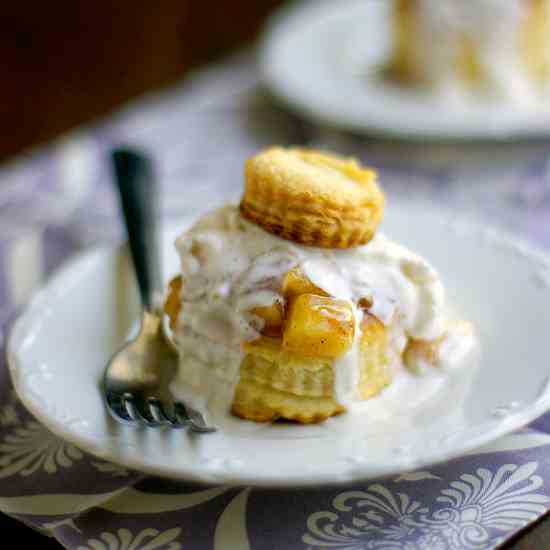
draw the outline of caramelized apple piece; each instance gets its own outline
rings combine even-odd
[[[330,358],[336,358],[346,353],[350,348],[353,342],[355,324],[353,311],[349,302],[332,298],[310,294],[303,294],[298,296],[291,302],[287,317],[287,321],[283,333],[283,348],[303,355]]]
[[[179,314],[181,310],[181,298],[182,280],[182,276],[180,275],[172,279],[169,284],[169,292],[164,305],[165,313],[170,317],[170,329],[175,330]]]
[[[328,294],[311,282],[303,272],[299,266],[297,266],[287,273],[284,278],[282,287],[283,293],[287,300],[291,300],[299,295],[308,294],[314,294],[318,296],[328,296]]]
[[[264,320],[264,325],[261,332],[262,335],[274,337],[281,336],[284,316],[283,306],[280,302],[276,302],[269,306],[256,307],[251,312]]]

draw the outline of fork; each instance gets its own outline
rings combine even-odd
[[[125,223],[133,265],[139,289],[143,309],[140,329],[137,336],[114,354],[105,369],[103,383],[105,404],[115,420],[125,424],[153,427],[166,426],[177,428],[188,427],[191,431],[204,433],[216,430],[209,426],[200,412],[171,398],[168,386],[177,369],[177,358],[163,329],[162,292],[162,282],[158,249],[157,212],[158,191],[151,160],[132,149],[118,148],[111,153],[121,209]]]

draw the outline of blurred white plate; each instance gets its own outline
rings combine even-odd
[[[311,485],[352,482],[412,470],[455,457],[528,423],[550,408],[548,344],[550,321],[550,258],[527,245],[505,237],[492,230],[456,220],[446,214],[435,213],[432,206],[407,203],[394,203],[388,210],[385,232],[429,258],[442,274],[451,302],[457,305],[461,315],[475,323],[482,350],[481,363],[468,389],[462,395],[451,387],[419,407],[379,420],[366,415],[357,430],[327,430],[322,426],[262,425],[234,420],[242,428],[198,436],[180,431],[142,430],[122,426],[112,421],[104,408],[99,387],[105,363],[124,340],[137,316],[137,297],[127,257],[122,249],[95,249],[81,255],[63,267],[35,297],[14,326],[8,344],[9,365],[16,391],[26,406],[52,431],[90,453],[132,468],[164,476],[217,483],[274,486]],[[164,238],[164,264],[169,275],[177,270],[178,262],[172,243],[177,231],[168,231]],[[345,426],[347,414],[333,420]]]
[[[391,0],[310,0],[303,2],[295,2],[280,11],[273,17],[264,34],[260,54],[260,65],[264,81],[277,98],[310,119],[335,127],[363,133],[377,133],[411,139],[510,139],[524,137],[546,136],[550,134],[550,102],[546,101],[525,107],[506,102],[465,101],[458,106],[454,106],[435,96],[385,82],[380,76],[380,68],[388,58],[392,39],[390,20]]]

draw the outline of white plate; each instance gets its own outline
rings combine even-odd
[[[8,344],[9,365],[17,393],[35,416],[59,436],[100,457],[158,475],[209,482],[280,486],[285,485],[316,485],[349,482],[411,470],[460,455],[525,424],[550,408],[548,349],[550,321],[550,262],[547,256],[529,246],[501,236],[498,232],[455,220],[448,215],[436,214],[429,206],[393,203],[388,213],[384,230],[391,236],[425,255],[439,268],[452,303],[459,305],[460,314],[475,322],[482,349],[482,361],[466,394],[440,395],[424,405],[381,421],[366,416],[360,430],[332,434],[319,426],[269,425],[259,431],[247,430],[258,425],[238,420],[242,430],[198,436],[179,431],[141,430],[121,426],[112,421],[104,409],[100,392],[100,382],[105,362],[122,342],[136,319],[137,304],[131,271],[124,250],[102,249],[84,253],[64,267],[32,301],[13,328]],[[164,260],[170,274],[176,271],[178,262],[172,244],[175,232],[170,230],[164,237]]]
[[[384,82],[379,75],[379,69],[388,58],[392,39],[389,10],[391,6],[390,0],[311,0],[292,4],[279,12],[267,27],[261,48],[260,63],[264,81],[278,98],[310,119],[330,125],[363,133],[379,133],[414,139],[504,139],[550,135],[550,108],[546,100],[525,108],[509,102],[466,101],[459,106],[454,106],[434,96]]]

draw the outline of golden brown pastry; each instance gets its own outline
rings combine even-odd
[[[240,376],[232,406],[232,412],[242,418],[264,422],[271,421],[282,418],[303,423],[318,422],[345,410],[333,398],[334,375],[331,360],[327,359],[301,356],[284,350],[280,342],[264,338],[245,346],[246,355],[241,365]]]
[[[388,330],[377,318],[370,314],[366,313],[361,323],[360,359],[360,370],[359,391],[362,399],[366,400],[378,394],[385,387],[391,383],[392,377],[387,355],[388,337]]]
[[[274,147],[266,150],[248,160],[245,169],[245,188],[240,207],[243,216],[271,233],[302,244],[326,248],[348,248],[364,244],[371,240],[383,216],[384,196],[376,182],[376,173],[363,167],[355,160],[303,149]]]

